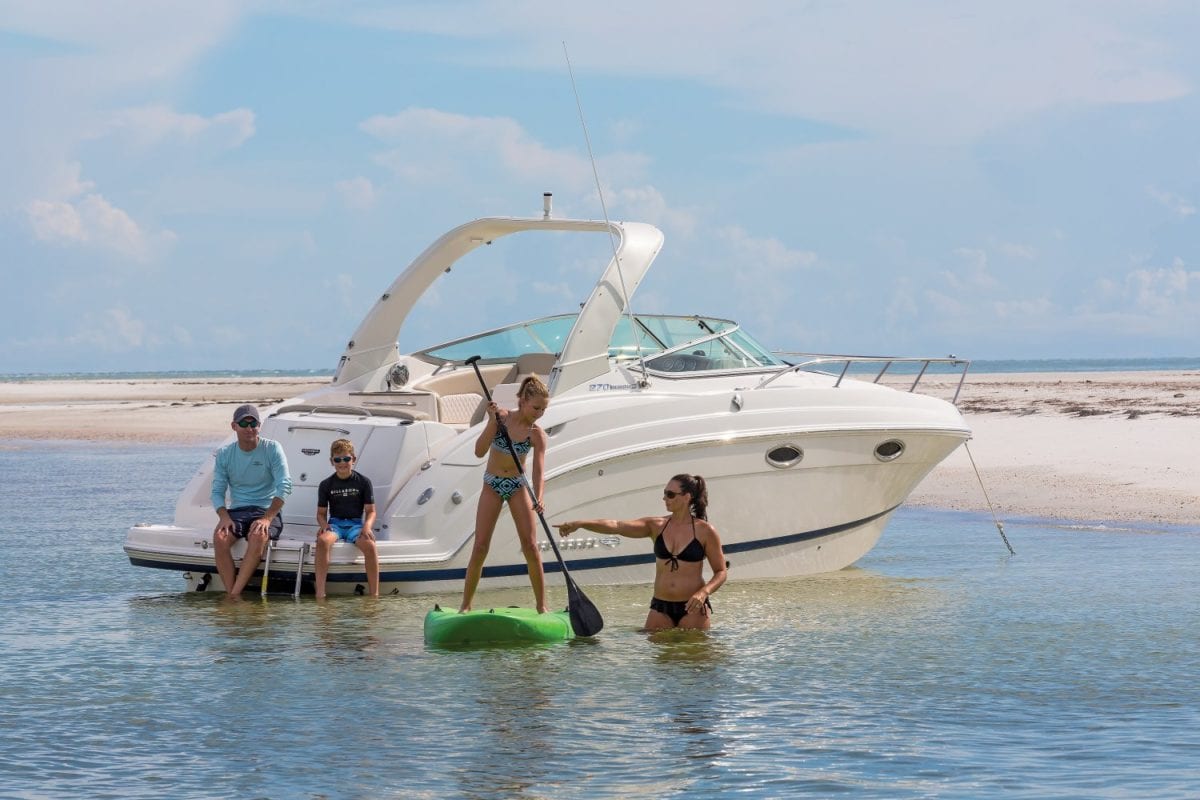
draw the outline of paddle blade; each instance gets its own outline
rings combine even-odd
[[[568,583],[568,610],[572,628],[577,637],[592,637],[599,633],[604,627],[604,621],[599,611],[593,603],[586,597],[572,579]]]

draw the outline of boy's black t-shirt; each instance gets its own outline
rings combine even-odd
[[[335,473],[319,483],[317,507],[322,508],[329,507],[329,518],[350,519],[362,519],[365,505],[374,504],[373,487],[370,480],[356,471],[352,471],[348,479],[340,479]]]

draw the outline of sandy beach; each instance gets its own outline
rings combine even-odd
[[[64,439],[91,441],[130,441],[172,443],[219,443],[229,432],[229,419],[238,404],[250,402],[267,407],[328,382],[297,378],[202,378],[170,380],[125,379],[0,382],[0,440],[25,440]]]
[[[1200,485],[1195,448],[1200,442],[1200,372],[1132,372],[1122,373],[970,374],[957,399],[975,437],[938,466],[910,497],[910,504],[958,510],[988,511],[988,497],[999,518],[1029,517],[1200,525]],[[21,447],[20,441],[48,439],[172,443],[217,443],[225,437],[232,408],[245,401],[269,406],[321,384],[317,380],[293,378],[230,378],[226,379],[25,381],[0,383],[0,446]],[[922,383],[922,390],[949,399],[955,386],[946,379],[929,376]]]

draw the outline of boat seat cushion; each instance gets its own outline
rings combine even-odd
[[[483,396],[477,393],[465,393],[461,394],[440,395],[438,401],[439,421],[446,424],[455,425],[462,425],[469,424],[483,402]]]

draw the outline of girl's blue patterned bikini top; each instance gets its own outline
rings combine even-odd
[[[525,456],[532,448],[531,438],[527,436],[525,440],[520,442],[512,441],[513,449],[518,456]],[[498,451],[506,455],[510,455],[510,452],[506,444],[504,436],[499,430],[493,440],[492,447]]]

